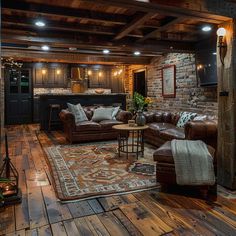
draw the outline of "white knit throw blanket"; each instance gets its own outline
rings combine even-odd
[[[176,180],[177,184],[182,185],[214,185],[215,181],[214,169],[213,162],[213,158],[210,154],[205,143],[199,140],[195,141],[183,140],[175,140],[175,139],[171,141],[171,146],[172,152],[174,159],[176,175]]]

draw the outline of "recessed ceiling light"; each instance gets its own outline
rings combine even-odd
[[[140,51],[136,51],[135,50],[134,55],[139,56],[141,54]]]
[[[110,52],[110,50],[106,49],[104,49],[103,52],[105,54],[109,54]]]
[[[44,27],[45,25],[46,24],[42,21],[37,21],[36,20],[35,25],[39,27]]]
[[[72,51],[76,51],[78,49],[75,47],[69,47],[69,50]]]
[[[41,48],[42,50],[47,51],[51,48],[47,45],[43,45]]]
[[[210,26],[203,26],[202,29],[202,31],[207,32],[212,30],[212,27]]]

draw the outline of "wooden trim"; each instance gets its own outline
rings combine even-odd
[[[174,65],[166,65],[168,66],[164,66],[161,71],[162,71],[162,96],[165,98],[175,98],[176,96],[176,66]],[[173,66],[174,72],[174,78],[172,78],[174,81],[173,80],[174,84],[174,89],[173,93],[168,94],[164,94],[164,82],[163,71],[168,68],[172,68]]]
[[[136,73],[143,72],[144,70],[145,74],[145,96],[147,96],[147,70],[146,66],[143,68],[137,69],[132,71],[132,78],[133,82],[132,97],[134,93],[134,74]]]

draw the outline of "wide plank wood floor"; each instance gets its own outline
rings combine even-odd
[[[147,191],[118,196],[114,196],[64,204],[61,204],[56,197],[53,189],[50,175],[42,148],[39,144],[36,133],[40,131],[37,125],[19,125],[8,127],[8,132],[10,152],[10,156],[13,162],[19,171],[20,179],[19,181],[23,196],[22,203],[14,206],[9,206],[0,211],[0,235],[17,235],[21,236],[30,235],[49,235],[62,236],[71,235],[96,236],[145,235],[149,236],[156,235],[161,235],[168,231],[165,235],[236,235],[236,201],[221,197],[213,204],[208,204],[203,200],[178,195],[163,193],[157,190]],[[55,131],[50,134],[39,132],[44,145],[61,144],[65,143],[62,133]]]

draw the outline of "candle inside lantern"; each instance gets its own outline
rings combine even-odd
[[[4,197],[8,197],[16,194],[17,193],[16,189],[16,185],[13,183],[7,183],[3,185],[2,188],[2,193]]]

